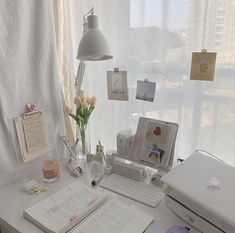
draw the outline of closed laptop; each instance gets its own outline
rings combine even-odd
[[[183,162],[174,168],[163,177],[162,180],[168,187],[166,193],[172,198],[203,218],[226,232],[235,232],[235,168],[213,157],[197,152],[189,157]]]

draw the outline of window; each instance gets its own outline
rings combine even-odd
[[[208,9],[206,18],[203,14],[203,11],[206,7],[206,0],[204,4],[200,1],[190,1],[191,5],[186,1],[147,1],[138,1],[132,0],[130,10],[131,21],[130,29],[131,47],[130,47],[132,70],[135,71],[129,74],[129,81],[133,87],[137,79],[142,79],[146,77],[157,83],[156,98],[153,104],[137,103],[130,105],[130,113],[132,117],[144,115],[149,117],[178,122],[180,126],[176,151],[176,155],[182,155],[186,158],[195,149],[200,148],[208,151],[235,164],[234,148],[233,144],[235,135],[229,128],[235,128],[235,82],[233,81],[235,73],[234,64],[235,58],[230,59],[231,56],[225,56],[229,51],[232,56],[232,50],[230,46],[232,39],[225,45],[221,39],[229,40],[228,36],[224,35],[223,30],[230,25],[216,26],[213,32],[213,25],[227,21],[231,15],[227,14],[225,10],[218,10],[216,15],[215,8]],[[218,51],[217,58],[217,65],[215,81],[212,83],[189,81],[189,73],[191,54],[192,51],[200,51],[206,44],[211,51]],[[141,18],[146,16],[146,21]],[[135,93],[135,88],[130,91]],[[207,1],[212,3],[217,1]],[[235,31],[230,32],[235,35]]]
[[[235,46],[234,42],[235,28],[228,29],[235,24],[233,1],[226,1],[226,7],[218,7],[225,1],[217,0],[200,1],[196,0],[128,0],[123,1],[115,0],[100,0],[95,2],[100,10],[98,12],[103,30],[106,35],[115,59],[100,64],[93,63],[88,65],[90,78],[86,83],[98,97],[98,104],[93,116],[92,135],[94,145],[99,139],[103,142],[106,149],[115,149],[116,145],[115,135],[121,130],[130,129],[135,132],[139,116],[145,116],[179,123],[179,129],[176,146],[176,157],[187,157],[196,149],[203,149],[228,162],[235,165],[235,79]],[[217,59],[215,79],[213,82],[189,81],[191,58],[192,51],[200,51],[204,49],[217,52]],[[107,101],[106,84],[106,70],[111,70],[116,66],[128,72],[129,102]],[[154,103],[135,100],[137,80],[143,80],[147,78],[156,82],[156,90]]]

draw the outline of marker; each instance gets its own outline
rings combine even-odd
[[[91,183],[93,187],[94,186],[97,185],[102,179],[104,175],[102,174],[103,175],[99,175],[94,178]]]

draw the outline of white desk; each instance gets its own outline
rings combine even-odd
[[[70,176],[64,164],[61,167],[61,175],[60,179],[56,182],[51,184],[45,184],[41,179],[41,172],[39,168],[35,169],[31,169],[22,173],[17,173],[12,175],[11,181],[7,184],[0,187],[0,217],[1,233],[41,233],[44,232],[24,218],[22,214],[24,210],[46,198],[69,184],[74,181],[78,182],[78,186],[80,182],[90,185],[91,177],[90,179],[89,169],[85,165],[85,175],[78,178]],[[139,209],[154,216],[158,221],[164,220],[169,222],[173,221],[183,225],[188,226],[188,225],[173,214],[164,204],[164,199],[157,208],[152,208],[119,195],[112,193],[112,195],[117,196],[120,201],[126,204],[135,206]],[[42,186],[48,187],[48,191],[39,195],[31,196],[27,195],[23,190],[22,186],[25,181],[25,178],[34,179],[38,181]],[[191,230],[190,233],[194,233],[198,232],[190,226]]]

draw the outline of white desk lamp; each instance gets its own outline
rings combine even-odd
[[[80,62],[78,68],[77,75],[75,81],[75,87],[79,90],[80,90],[83,80],[85,65],[84,61],[98,61],[103,60],[112,59],[113,57],[110,52],[110,50],[107,42],[103,34],[98,28],[98,18],[94,13],[94,6],[88,13],[84,15],[83,20],[83,36],[79,44],[77,56],[76,58],[80,60]]]

